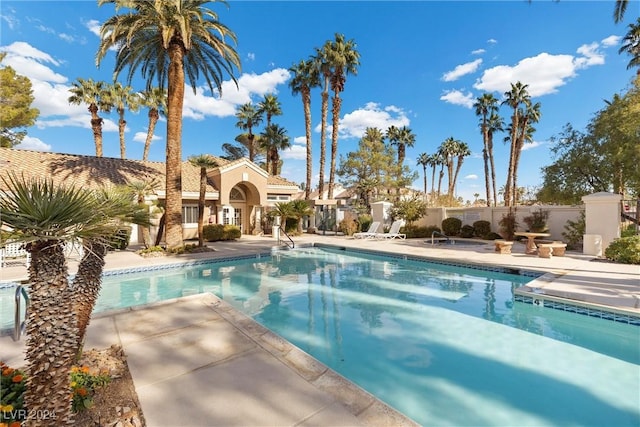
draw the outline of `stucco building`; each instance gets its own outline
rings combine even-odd
[[[243,234],[260,234],[262,230],[262,220],[267,209],[276,203],[292,200],[299,189],[296,184],[278,176],[271,176],[256,164],[245,158],[233,161],[212,156],[220,166],[207,170],[207,177],[205,218],[208,223],[239,225]],[[149,182],[156,181],[157,185],[153,193],[147,196],[148,201],[165,199],[165,163],[36,151],[0,148],[0,177],[12,173],[29,177],[49,177],[56,184],[71,184],[88,188],[96,188],[128,184],[136,181]],[[200,183],[200,169],[185,161],[182,165],[182,176],[183,200],[182,215],[184,239],[197,238],[198,203]],[[6,190],[4,183],[0,179],[0,191]]]

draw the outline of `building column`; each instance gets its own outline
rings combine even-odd
[[[603,256],[605,250],[613,240],[620,237],[621,201],[622,195],[605,192],[600,192],[581,197],[585,207],[585,234],[583,240],[583,253],[588,255]]]

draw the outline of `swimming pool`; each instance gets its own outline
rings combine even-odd
[[[423,425],[638,425],[640,342],[637,326],[588,317],[514,301],[513,290],[534,277],[502,271],[483,270],[338,250],[308,248],[277,253],[270,257],[198,265],[184,268],[105,277],[97,310],[108,310],[203,292],[213,293]]]

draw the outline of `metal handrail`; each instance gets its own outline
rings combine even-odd
[[[281,233],[279,233],[278,238],[278,244],[280,244],[280,240],[279,238],[281,234],[284,234],[291,243],[291,245],[285,241],[284,243],[290,248],[293,249],[295,248],[295,244],[293,240],[291,238],[285,231],[281,225],[279,228]]]
[[[30,299],[27,292],[26,288],[22,285],[18,285],[15,292],[15,307],[14,326],[13,341],[19,341],[26,328],[26,320],[29,307],[30,303]],[[21,319],[21,297],[24,297],[25,301],[25,319],[23,322]]]
[[[450,242],[451,240],[450,238],[442,233],[437,231],[433,231],[431,237],[431,244],[434,245],[434,235],[439,235],[445,238],[447,242]]]

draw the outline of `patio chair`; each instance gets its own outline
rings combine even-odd
[[[402,233],[398,233],[403,224],[403,220],[395,220],[392,224],[388,232],[384,233],[376,233],[375,238],[378,239],[396,239],[394,238],[402,239],[406,239],[406,234]]]
[[[31,254],[24,248],[24,244],[22,243],[9,242],[4,244],[4,246],[0,248],[0,268],[7,266],[10,262],[13,263],[24,263],[28,268],[31,261]]]
[[[375,238],[377,233],[380,226],[380,222],[378,221],[373,221],[370,225],[368,230],[365,232],[361,232],[355,233],[354,232],[353,237],[357,239],[365,239]]]

